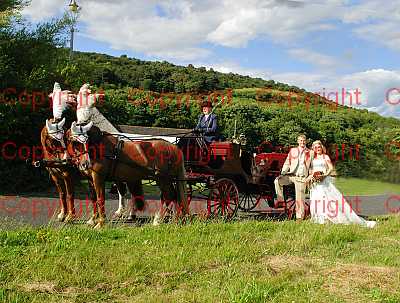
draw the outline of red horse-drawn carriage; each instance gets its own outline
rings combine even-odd
[[[234,141],[215,141],[207,144],[200,135],[192,133],[178,138],[178,145],[182,151],[185,163],[186,179],[188,186],[188,197],[190,202],[193,198],[207,200],[207,215],[221,217],[229,219],[235,216],[238,210],[246,212],[254,212],[274,216],[285,217],[291,219],[295,213],[294,209],[295,205],[293,191],[289,186],[285,190],[285,202],[278,205],[274,203],[275,190],[274,185],[274,179],[279,175],[287,154],[274,152],[265,153],[260,151],[255,154],[251,154],[244,149],[244,145]]]

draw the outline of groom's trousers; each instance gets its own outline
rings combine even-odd
[[[283,201],[284,199],[283,190],[283,186],[293,184],[295,185],[296,205],[296,219],[304,219],[305,213],[305,192],[306,186],[304,177],[291,176],[285,175],[281,175],[275,179],[274,183],[278,201]]]

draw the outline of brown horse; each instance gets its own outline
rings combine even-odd
[[[72,176],[79,176],[80,172],[75,167],[68,165],[70,157],[67,151],[65,132],[64,124],[66,119],[59,120],[49,119],[46,123],[41,132],[41,141],[43,152],[43,164],[39,164],[39,160],[36,165],[41,165],[45,166],[49,173],[51,178],[55,184],[59,195],[61,208],[57,218],[59,221],[67,223],[73,221],[75,218],[74,195],[74,184]],[[91,179],[89,179],[89,187],[90,197],[93,207],[93,215],[87,223],[90,225],[94,225],[94,219],[97,215],[97,210],[96,195]],[[116,185],[119,196],[119,204],[124,206],[126,188],[123,183],[117,182]],[[115,214],[116,217],[121,217],[125,211],[124,208],[120,208]]]
[[[65,131],[64,126],[65,122],[65,118],[61,120],[62,121],[53,119],[46,120],[46,124],[41,131],[41,142],[43,150],[43,158],[46,163],[45,165],[56,187],[59,194],[61,209],[57,217],[59,221],[69,222],[75,219],[74,196],[74,188],[72,180],[72,167],[68,167],[66,164],[68,157],[65,139]]]
[[[162,193],[162,199],[168,207],[171,201],[176,201],[177,215],[188,214],[188,206],[186,192],[185,172],[182,152],[178,147],[164,140],[123,141],[110,134],[103,132],[91,122],[85,125],[78,125],[74,122],[67,134],[68,152],[74,163],[82,173],[92,179],[97,197],[97,203],[99,210],[99,215],[96,227],[98,228],[105,224],[105,180],[112,180],[127,183],[128,188],[135,197],[136,207],[139,209],[143,208],[143,196],[142,179],[153,179],[157,181]],[[164,214],[162,206],[161,208],[161,218]]]

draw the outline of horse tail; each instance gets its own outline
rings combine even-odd
[[[189,208],[187,196],[187,192],[186,187],[187,187],[186,180],[186,173],[184,165],[183,155],[181,150],[179,149],[178,149],[180,161],[181,163],[179,169],[178,167],[177,182],[177,197],[180,207],[182,208],[183,214],[189,214]]]

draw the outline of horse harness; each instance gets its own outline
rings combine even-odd
[[[113,180],[115,176],[116,167],[117,167],[124,144],[124,141],[119,138],[117,138],[117,143],[114,148],[111,156],[105,156],[108,158],[112,161],[111,166],[109,177]]]
[[[107,177],[111,179],[112,180],[114,180],[115,176],[115,172],[119,162],[121,162],[120,160],[120,156],[124,147],[124,145],[125,141],[120,139],[118,136],[117,141],[117,143],[114,148],[111,155],[106,155],[105,157],[112,161],[111,166],[111,168]],[[154,161],[152,166],[148,167],[147,168],[151,174],[152,173],[156,179],[162,176],[162,173],[156,162],[157,161]],[[169,158],[168,164],[171,165],[172,162]]]

